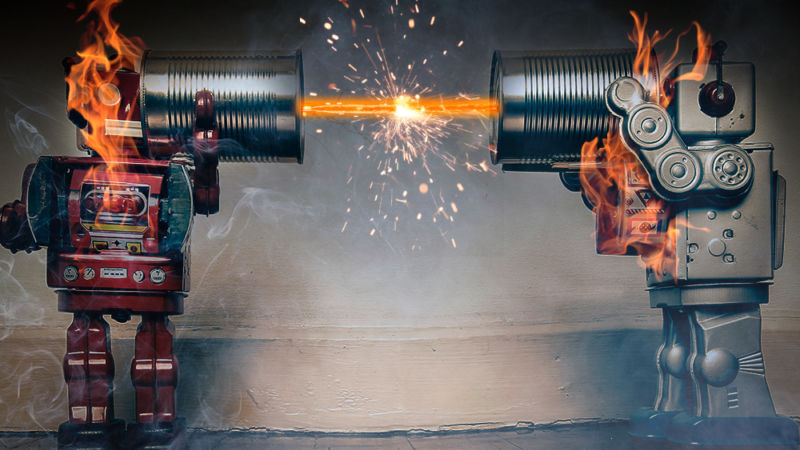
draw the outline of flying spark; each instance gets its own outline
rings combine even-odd
[[[332,83],[329,88],[335,95],[312,93],[303,100],[302,113],[306,119],[336,120],[351,123],[357,133],[369,135],[370,142],[357,148],[365,163],[374,168],[374,176],[367,180],[353,181],[353,165],[347,173],[346,184],[368,188],[366,196],[375,208],[370,217],[369,236],[382,235],[387,231],[395,231],[404,224],[401,213],[415,217],[417,222],[434,224],[443,240],[455,248],[455,240],[446,229],[460,211],[456,202],[465,189],[461,183],[441,183],[436,174],[443,170],[454,172],[461,168],[468,172],[495,173],[485,159],[470,158],[473,150],[487,155],[484,135],[471,132],[474,127],[464,127],[460,119],[479,120],[486,128],[490,117],[498,112],[497,106],[491,99],[463,94],[448,96],[437,93],[436,78],[432,65],[436,53],[399,51],[398,47],[411,40],[412,32],[418,32],[417,19],[407,16],[420,14],[421,3],[396,0],[386,8],[394,21],[388,49],[378,28],[368,21],[362,9],[351,8],[347,20],[336,19],[346,24],[349,33],[342,33],[331,16],[322,24],[327,32],[323,39],[335,51],[334,42],[344,50],[339,57],[351,56],[343,63],[345,83],[341,86]],[[468,151],[455,153],[444,146],[445,140],[456,137],[465,142]],[[352,204],[348,196],[347,217],[341,230],[353,229]],[[420,241],[411,244],[412,250],[421,248]],[[429,25],[434,26],[437,17],[431,15]],[[456,49],[460,49],[465,41],[457,40]],[[439,48],[442,55],[448,55],[448,50]]]

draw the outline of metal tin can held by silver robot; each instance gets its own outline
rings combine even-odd
[[[494,164],[503,164],[504,170],[553,171],[576,170],[574,165],[580,162],[581,144],[598,136],[604,136],[614,122],[605,105],[604,89],[619,77],[633,75],[635,50],[594,50],[563,52],[546,51],[532,52],[495,52],[492,63],[490,95],[496,102],[501,112],[492,127],[492,145],[495,151],[491,155]]]

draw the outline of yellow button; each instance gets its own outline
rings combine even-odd
[[[141,253],[141,244],[132,242],[131,242],[126,243],[126,244],[128,252],[132,254],[137,254]]]

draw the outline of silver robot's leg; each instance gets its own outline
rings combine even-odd
[[[761,347],[761,325],[760,306],[756,304],[721,304],[710,306],[700,306],[687,308],[691,338],[691,349],[686,362],[693,387],[695,400],[693,406],[672,419],[667,435],[669,441],[690,446],[773,446],[791,448],[799,443],[797,424],[788,418],[776,415],[766,379],[764,362]]]
[[[662,309],[663,321],[663,333],[662,342],[656,354],[656,363],[659,375],[658,390],[654,407],[645,407],[635,411],[630,420],[630,429],[629,433],[632,437],[649,440],[663,440],[673,418],[676,414],[693,409],[694,399],[687,361],[690,349],[690,328],[688,315],[683,309],[666,307]]]

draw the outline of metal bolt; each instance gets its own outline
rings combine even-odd
[[[709,220],[714,220],[716,217],[716,212],[712,210],[710,210],[707,212],[707,216]]]
[[[677,178],[681,178],[685,175],[687,171],[686,166],[680,163],[676,163],[671,166],[670,171],[673,176]]]
[[[727,175],[732,176],[736,174],[738,169],[736,164],[731,161],[726,161],[722,167],[723,173],[724,171]]]
[[[657,126],[656,122],[651,118],[646,118],[642,123],[642,129],[648,133],[651,133],[655,131]]]
[[[710,240],[707,247],[709,252],[712,256],[722,256],[725,252],[726,248],[726,244],[722,241],[716,238]]]
[[[737,210],[734,210],[731,215],[732,218],[736,220],[740,219],[742,214],[741,211]]]

